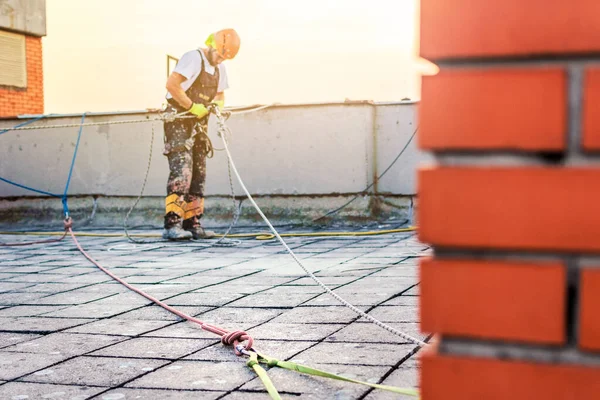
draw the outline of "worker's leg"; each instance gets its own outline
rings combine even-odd
[[[165,150],[164,154],[167,156],[170,170],[167,186],[166,206],[165,210],[163,238],[173,240],[191,239],[191,233],[184,230],[182,226],[186,208],[185,197],[189,192],[192,176],[192,153],[185,148],[185,140],[190,137],[192,124],[189,120],[178,119],[172,122],[165,122],[164,126],[165,136]]]
[[[204,193],[206,177],[207,139],[205,135],[201,134],[196,136],[196,140],[193,149],[192,156],[193,160],[192,167],[192,176],[188,194],[185,199],[186,203],[186,210],[183,225],[184,229],[192,233],[194,239],[201,239],[212,238],[216,236],[214,232],[206,230],[201,226],[200,219],[204,213]]]

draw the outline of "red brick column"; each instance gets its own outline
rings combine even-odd
[[[9,116],[15,116],[23,114],[44,114],[43,75],[42,50],[42,42],[40,37],[26,36],[26,43],[27,81],[27,88],[22,88],[6,87],[0,86],[0,117]]]
[[[419,239],[434,246],[434,256],[421,262],[421,331],[441,334],[438,349],[423,356],[421,383],[423,400],[570,399],[600,399],[600,0],[421,0],[421,56],[441,67],[438,76],[423,77],[419,145],[436,156],[436,165],[422,167],[419,172]]]

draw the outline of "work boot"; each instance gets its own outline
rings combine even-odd
[[[162,235],[163,239],[175,241],[180,240],[188,240],[193,238],[193,234],[183,229],[182,224],[182,219],[177,215],[173,213],[169,213],[165,215],[164,224],[164,230]]]
[[[213,231],[207,230],[202,227],[200,223],[200,216],[194,216],[194,217],[187,219],[183,221],[183,229],[189,233],[191,233],[192,237],[194,240],[215,238],[217,234]]]

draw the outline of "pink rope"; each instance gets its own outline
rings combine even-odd
[[[244,331],[237,331],[229,332],[226,330],[206,323],[198,319],[188,315],[168,305],[126,282],[109,271],[92,258],[81,246],[73,232],[70,226],[66,227],[78,249],[82,254],[86,258],[106,274],[129,289],[137,293],[151,301],[157,305],[174,314],[188,321],[198,324],[204,330],[215,334],[221,337],[221,342],[225,345],[232,345],[236,355],[241,356],[242,354],[237,348],[240,342],[246,342],[244,348],[249,351],[253,345],[253,338]]]
[[[64,239],[72,225],[72,222],[70,218],[66,218],[64,222],[64,227],[65,231],[61,237],[57,239],[49,239],[37,241],[27,242],[5,243],[0,243],[0,247],[4,247],[25,246],[38,244],[42,244],[58,242]]]

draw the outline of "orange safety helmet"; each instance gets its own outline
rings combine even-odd
[[[223,29],[209,36],[205,43],[207,45],[214,48],[217,52],[221,56],[226,59],[233,59],[239,51],[240,45],[240,37],[234,29]]]

